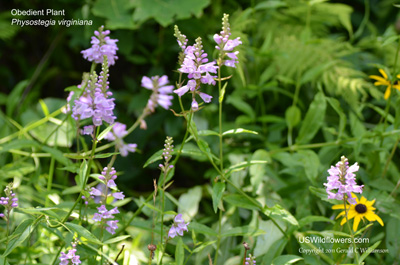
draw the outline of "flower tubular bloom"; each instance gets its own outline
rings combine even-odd
[[[115,106],[114,99],[115,98],[111,98],[112,94],[108,89],[109,88],[107,59],[105,57],[102,67],[102,71],[99,77],[93,72],[86,88],[82,95],[78,99],[74,101],[74,105],[72,109],[72,117],[76,120],[83,120],[88,118],[92,118],[93,125],[98,126],[102,125],[104,121],[109,124],[113,124],[116,118],[113,114],[113,110]],[[82,133],[89,134],[93,131],[89,127],[85,127]]]
[[[141,86],[145,88],[153,91],[153,92],[149,99],[146,107],[150,112],[154,112],[156,107],[160,106],[167,110],[168,110],[172,103],[173,96],[169,94],[171,94],[173,90],[174,86],[170,85],[166,85],[169,83],[168,76],[164,75],[160,77],[158,76],[154,76],[150,78],[144,75],[141,81]]]
[[[170,229],[168,233],[169,238],[173,238],[178,235],[181,236],[183,236],[183,232],[186,231],[188,231],[187,226],[189,223],[190,222],[186,223],[185,222],[182,217],[182,214],[178,214],[174,219],[174,222]]]
[[[115,64],[115,60],[118,59],[115,52],[119,49],[115,43],[119,41],[116,39],[112,39],[108,36],[110,33],[109,29],[104,31],[104,26],[101,26],[98,31],[93,32],[96,35],[91,37],[91,41],[92,47],[88,49],[81,51],[83,55],[84,59],[86,59],[91,62],[93,61],[96,63],[103,63],[104,57],[106,57],[108,62],[108,66]]]
[[[122,157],[126,157],[130,151],[132,153],[136,152],[137,144],[128,144],[123,141],[123,138],[129,133],[126,129],[126,125],[118,122],[115,122],[115,124],[110,132],[109,132],[105,135],[104,139],[111,141],[115,141],[116,142],[116,146]]]
[[[203,101],[207,103],[211,102],[212,96],[209,95],[200,91],[201,84],[215,85],[216,83],[215,79],[217,76],[211,74],[216,74],[218,67],[215,61],[211,62],[208,62],[207,55],[203,50],[202,41],[200,37],[196,39],[196,43],[192,46],[186,46],[187,41],[186,36],[182,35],[176,27],[175,30],[175,35],[178,39],[178,43],[183,50],[184,58],[179,69],[178,70],[182,73],[186,73],[189,79],[186,85],[173,91],[181,97],[188,92],[192,93],[192,104],[191,106],[193,110],[198,110],[199,106],[198,102],[196,100],[196,95],[199,95]]]
[[[364,185],[357,185],[355,179],[356,175],[354,173],[358,171],[359,167],[357,162],[349,167],[348,159],[346,157],[342,156],[340,161],[336,164],[335,168],[333,165],[328,171],[329,175],[327,178],[328,182],[323,184],[326,186],[326,190],[328,194],[328,199],[343,200],[346,195],[350,204],[356,204],[356,200],[351,193],[362,193],[362,189]],[[332,190],[337,190],[335,194]]]
[[[242,43],[239,36],[235,39],[228,39],[231,35],[229,20],[229,14],[224,14],[222,21],[222,30],[220,34],[216,34],[213,36],[214,40],[217,44],[216,49],[220,50],[220,54],[218,62],[218,65],[223,65],[235,68],[238,63],[238,57],[239,51],[234,51],[232,50]],[[224,59],[227,55],[228,59]]]

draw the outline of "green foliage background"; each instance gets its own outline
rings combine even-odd
[[[341,228],[338,222],[332,222],[337,213],[332,211],[323,189],[329,167],[337,162],[341,155],[347,155],[351,164],[357,161],[360,165],[358,179],[365,187],[363,195],[370,200],[376,199],[375,206],[385,224],[384,228],[376,224],[365,232],[371,244],[381,241],[378,248],[390,250],[388,254],[374,254],[367,257],[366,264],[391,264],[400,258],[400,207],[398,197],[400,155],[397,147],[399,143],[400,107],[399,91],[394,90],[389,101],[383,99],[384,87],[375,87],[367,75],[378,74],[378,68],[383,68],[394,77],[400,70],[397,60],[398,52],[399,10],[392,1],[333,1],[311,0],[242,1],[176,0],[166,1],[144,0],[60,1],[12,1],[2,3],[0,17],[0,115],[0,186],[5,186],[13,177],[19,182],[21,206],[43,206],[50,161],[49,154],[56,160],[53,193],[58,194],[62,203],[69,204],[79,190],[74,189],[75,175],[62,169],[73,165],[74,161],[67,156],[77,148],[71,123],[60,126],[51,121],[31,130],[22,129],[39,120],[65,104],[66,88],[81,83],[83,73],[90,68],[90,63],[83,59],[80,51],[88,48],[93,31],[102,25],[111,30],[111,37],[119,40],[118,62],[110,70],[110,86],[116,98],[116,115],[121,123],[132,124],[146,104],[150,92],[140,87],[141,77],[167,74],[170,80],[177,81],[177,59],[179,48],[173,35],[173,25],[177,24],[192,44],[197,36],[202,36],[205,50],[215,58],[212,35],[220,31],[222,14],[229,12],[232,35],[241,38],[239,68],[225,71],[224,76],[230,75],[224,103],[224,131],[241,127],[259,134],[229,134],[224,139],[225,162],[227,167],[253,160],[260,160],[268,162],[231,170],[230,180],[249,196],[274,210],[261,212],[253,202],[243,199],[243,195],[228,184],[224,193],[223,187],[213,185],[217,173],[209,165],[207,158],[193,141],[187,144],[188,150],[176,166],[174,180],[168,191],[181,202],[188,198],[187,209],[194,209],[192,229],[201,234],[200,241],[209,243],[189,260],[193,265],[207,262],[207,253],[213,253],[218,220],[217,207],[225,210],[219,264],[237,264],[243,251],[241,241],[249,241],[259,264],[285,264],[285,259],[295,261],[294,255],[301,257],[299,264],[325,264],[330,262],[317,255],[300,255],[297,237],[317,231],[330,235]],[[133,200],[123,206],[128,217],[153,190],[152,179],[159,176],[156,162],[143,167],[148,159],[161,148],[166,135],[172,136],[179,145],[186,128],[183,119],[174,116],[172,112],[159,110],[146,120],[148,129],[135,131],[125,140],[137,143],[140,151],[125,158],[119,156],[114,166],[122,173],[118,179],[120,188]],[[65,19],[92,19],[92,27],[75,26],[27,27],[10,26],[12,8],[65,10]],[[218,138],[207,134],[207,130],[218,131],[218,108],[215,101],[194,115],[197,129],[202,132],[213,153],[218,154]],[[148,208],[135,224],[137,228],[127,231],[134,239],[134,249],[145,253],[149,235],[138,236],[151,225],[145,217],[152,214]],[[47,265],[52,253],[42,256],[39,248],[30,250],[32,259]],[[290,234],[290,238],[283,237],[267,217],[275,216]],[[217,88],[207,87],[207,91],[217,100]],[[10,257],[15,261],[24,247],[20,246]],[[333,261],[342,260],[346,257],[332,256]],[[178,110],[179,102],[175,99],[173,109]],[[97,166],[105,165],[108,160],[102,159]],[[167,207],[174,209],[172,198]],[[187,99],[184,103],[188,109],[191,102]],[[182,240],[189,245],[189,235]],[[49,249],[56,249],[61,245],[54,244]],[[224,202],[218,205],[215,196]],[[18,137],[6,138],[18,132]],[[168,252],[174,256],[173,247]]]

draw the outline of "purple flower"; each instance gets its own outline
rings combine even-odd
[[[114,234],[115,234],[115,231],[118,227],[117,223],[119,222],[118,220],[115,220],[111,221],[107,221],[108,228],[107,226],[106,229],[109,233]]]
[[[118,220],[114,220],[114,215],[119,213],[117,206],[108,211],[106,205],[108,196],[113,196],[115,200],[122,199],[126,196],[121,192],[117,192],[111,193],[110,188],[116,188],[116,184],[115,181],[117,177],[116,170],[112,167],[110,168],[104,167],[99,178],[102,182],[103,188],[95,189],[97,188],[91,188],[90,195],[95,196],[100,196],[104,199],[101,206],[97,207],[97,211],[94,215],[92,219],[96,222],[102,222],[104,228],[104,222],[109,226],[105,228],[109,233],[114,234],[117,227]]]
[[[16,194],[13,191],[13,183],[9,183],[4,190],[5,194],[6,197],[0,197],[0,205],[3,205],[7,211],[8,212],[10,212],[12,208],[14,208],[18,207],[18,198],[16,198]],[[1,217],[5,217],[3,213]]]
[[[174,86],[170,85],[166,85],[169,83],[167,75],[164,75],[160,77],[158,76],[154,76],[150,78],[145,76],[144,75],[141,82],[141,86],[145,88],[153,91],[152,96],[151,94],[149,101],[148,99],[147,108],[153,113],[158,105],[168,110],[172,103],[173,96],[169,95],[172,93]]]
[[[108,66],[115,64],[115,60],[119,58],[116,56],[116,52],[118,49],[116,43],[118,40],[109,38],[108,36],[111,32],[108,30],[103,31],[105,26],[101,26],[98,31],[93,32],[97,36],[93,36],[91,41],[92,47],[88,49],[81,51],[83,55],[84,59],[86,59],[91,62],[92,60],[96,63],[103,63],[104,56],[106,56],[108,61]]]
[[[208,62],[207,55],[203,49],[201,38],[200,37],[196,39],[196,43],[192,46],[185,46],[184,53],[184,58],[181,64],[181,66],[178,70],[182,73],[186,73],[189,79],[187,84],[173,91],[181,97],[188,92],[192,93],[192,109],[196,110],[200,107],[196,100],[196,95],[200,95],[203,101],[207,103],[211,102],[212,96],[211,96],[200,91],[201,84],[215,85],[216,83],[215,79],[217,75],[211,75],[217,73],[218,66],[217,66],[215,61],[211,62]],[[175,33],[178,38],[178,43],[181,43],[179,36],[182,38],[187,38],[181,34],[178,29],[179,34]],[[177,33],[177,28],[175,30]]]
[[[109,98],[112,96],[112,92],[108,91],[109,86],[108,77],[108,66],[104,63],[102,66],[102,71],[99,77],[94,73],[92,74],[90,79],[85,90],[82,95],[78,99],[74,101],[74,105],[72,109],[72,117],[76,120],[83,120],[88,118],[92,118],[92,121],[95,126],[99,126],[102,125],[103,121],[107,122],[109,124],[113,124],[116,118],[113,114],[114,106],[115,108],[114,98]],[[89,127],[85,127],[83,132],[90,132]]]
[[[254,265],[256,264],[256,260],[255,257],[253,257],[250,253],[248,258],[247,256],[245,260],[245,265]]]
[[[220,50],[220,53],[218,61],[218,66],[223,64],[229,67],[235,68],[238,63],[238,57],[239,51],[232,52],[234,48],[241,44],[240,37],[232,40],[228,38],[231,36],[229,20],[229,14],[224,14],[222,21],[222,30],[219,34],[215,34],[213,38],[217,44],[216,49]],[[225,59],[226,55],[229,59]]]
[[[116,192],[112,194],[112,195],[115,199],[120,200],[124,199],[125,195],[124,196],[123,192]]]
[[[76,255],[76,249],[77,239],[75,239],[75,240],[72,244],[72,249],[69,250],[68,253],[63,252],[59,253],[61,254],[59,258],[60,260],[60,265],[69,265],[71,260],[71,264],[75,265],[80,264],[81,264],[80,257],[79,255]]]
[[[335,168],[333,165],[328,171],[329,175],[327,178],[328,182],[323,184],[326,186],[326,190],[328,194],[328,199],[344,200],[343,199],[346,194],[350,204],[356,204],[356,200],[351,194],[352,192],[357,193],[362,193],[362,189],[364,185],[357,185],[355,179],[356,175],[354,173],[358,171],[359,167],[357,162],[349,167],[348,159],[346,157],[342,156],[340,161],[336,164]],[[335,194],[332,190],[337,190]]]
[[[188,231],[187,226],[189,223],[190,222],[186,223],[185,222],[182,217],[182,214],[178,214],[174,219],[174,222],[168,233],[169,238],[173,238],[178,235],[183,236],[183,232],[186,231]]]
[[[114,141],[116,142],[116,146],[120,153],[124,157],[128,155],[128,152],[132,152],[132,153],[136,152],[137,144],[126,144],[123,140],[123,138],[129,133],[126,129],[126,125],[118,122],[116,122],[111,131],[107,133],[105,137],[103,138],[110,141]]]

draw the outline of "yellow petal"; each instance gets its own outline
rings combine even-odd
[[[341,211],[343,212],[339,213],[335,219],[337,219],[341,216],[344,216],[345,215],[345,211]]]
[[[347,221],[346,218],[343,218],[340,224],[342,227],[346,222]]]
[[[361,218],[360,216],[356,216],[354,219],[353,227],[353,231],[357,231],[358,226],[361,219]]]
[[[379,71],[386,80],[388,79],[388,77],[384,70],[383,69],[379,69]]]
[[[376,220],[382,225],[380,226],[384,226],[384,224],[382,220],[379,216],[375,214]]]
[[[391,89],[389,85],[386,90],[384,95],[384,99],[387,100],[389,97],[391,93]]]
[[[389,81],[379,76],[373,75],[372,75],[368,77],[370,77],[370,78],[382,83],[387,84],[388,82]]]
[[[348,218],[349,220],[355,217],[355,215],[356,217],[358,213],[354,210],[352,211],[351,209],[348,214]]]
[[[359,203],[364,204],[365,205],[367,201],[367,199],[363,196],[362,196]]]
[[[400,74],[399,74],[395,76],[398,77],[396,78],[400,79]]]
[[[336,204],[338,205],[334,205],[333,204],[332,209],[336,210],[334,209],[344,209],[344,204]],[[346,208],[348,208],[347,206]]]
[[[398,85],[393,85],[394,88],[400,91],[400,84],[396,84]]]

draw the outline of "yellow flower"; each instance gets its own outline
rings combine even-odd
[[[379,216],[374,213],[375,208],[372,206],[375,202],[375,200],[369,201],[364,197],[362,196],[360,200],[353,193],[352,196],[356,198],[356,204],[352,205],[346,204],[346,209],[348,212],[347,220],[354,218],[353,226],[353,230],[356,231],[361,220],[365,221],[364,220],[364,216],[368,221],[378,221],[383,227],[384,225],[382,220]],[[343,215],[344,217],[341,222],[342,227],[346,222],[345,211],[342,211],[336,218],[336,219]],[[333,205],[332,209],[345,209],[345,205],[343,204]]]
[[[384,99],[388,99],[391,93],[391,89],[392,87],[398,89],[400,92],[400,84],[392,85],[391,81],[389,79],[388,81],[388,76],[383,69],[379,69],[379,71],[383,77],[375,75],[368,76],[372,79],[376,80],[376,82],[374,82],[374,85],[377,86],[382,85],[387,86],[384,96]],[[400,79],[400,74],[396,77]]]

